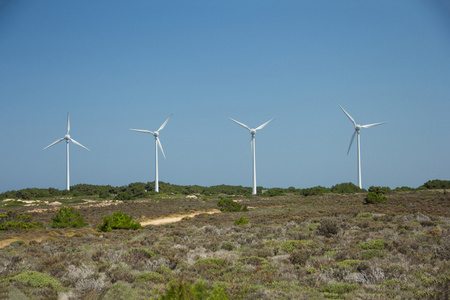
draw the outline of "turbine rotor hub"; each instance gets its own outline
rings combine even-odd
[[[361,126],[358,124],[355,126],[355,130],[359,132],[361,130]]]
[[[156,130],[153,134],[155,138],[159,136],[159,132],[157,131]]]
[[[253,136],[254,135],[256,134],[256,130],[255,129],[251,129],[250,132]]]
[[[64,138],[66,140],[70,140],[70,135],[68,134],[66,134]]]

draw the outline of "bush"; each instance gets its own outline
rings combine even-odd
[[[318,228],[318,230],[319,234],[328,237],[332,237],[330,236],[335,235],[338,233],[339,229],[337,222],[334,220],[326,218],[327,219],[324,219],[320,220],[320,224]]]
[[[300,190],[299,194],[300,194],[306,197],[316,195],[322,195],[326,193],[330,193],[332,191],[328,188],[326,188],[321,186],[317,186],[315,187],[307,188]]]
[[[374,192],[369,192],[364,200],[365,200],[364,203],[367,204],[373,204],[382,202],[387,201],[387,198],[381,194]]]
[[[374,192],[378,194],[388,194],[392,192],[392,190],[388,187],[381,187],[371,186],[368,191],[369,192]]]
[[[363,191],[365,190],[361,189],[357,186],[352,183],[342,183],[340,184],[339,184],[332,186],[331,191],[333,193],[343,194],[350,193],[358,193]]]
[[[386,241],[383,239],[378,239],[363,243],[358,243],[357,246],[364,250],[382,250],[386,247],[385,246]]]
[[[436,180],[432,180],[428,181],[421,186],[427,189],[450,189],[450,180],[442,180],[434,179]]]
[[[112,218],[108,216],[104,216],[104,219],[103,224],[99,225],[98,228],[100,231],[107,232],[111,231],[115,229],[127,229],[135,230],[143,228],[140,224],[139,222],[132,222],[132,217],[127,215],[120,211],[118,211],[114,213],[113,218]]]
[[[244,210],[247,208],[245,207],[241,207],[243,206],[238,203],[233,201],[232,199],[226,198],[221,197],[217,204],[219,208],[220,211],[229,211],[231,212]]]
[[[273,188],[269,189],[262,194],[262,196],[266,196],[271,197],[280,196],[284,195],[284,190],[280,188]]]
[[[223,242],[222,246],[220,247],[225,250],[231,251],[235,249],[235,245],[231,242]]]
[[[35,288],[39,288],[51,285],[54,289],[56,289],[62,286],[61,282],[54,278],[46,274],[35,271],[28,271],[21,273],[11,278],[11,280],[18,281],[24,284]]]
[[[336,294],[343,294],[348,293],[359,288],[359,286],[358,284],[354,284],[344,283],[336,282],[338,283],[333,283],[323,286],[321,289],[322,292]]]
[[[77,212],[76,213],[74,208],[72,207],[61,207],[60,209],[52,219],[51,227],[54,228],[60,228],[73,227],[71,228],[82,227],[89,225],[83,221],[83,216],[79,215],[81,214]]]
[[[237,225],[244,225],[249,223],[249,220],[243,217],[240,217],[240,219],[234,221],[234,224]]]
[[[31,222],[31,216],[29,215],[21,215],[17,212],[12,210],[10,210],[6,213],[8,214],[0,215],[0,231],[9,230],[16,230],[20,229],[23,230],[27,230],[39,227],[43,227],[43,224],[35,222]]]

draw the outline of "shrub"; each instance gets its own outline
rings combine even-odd
[[[23,230],[27,230],[39,227],[43,227],[43,224],[36,222],[31,222],[31,216],[29,215],[22,215],[15,211],[11,210],[9,210],[6,214],[0,215],[0,231],[9,230],[16,230],[20,229]]]
[[[349,193],[358,193],[363,191],[363,189],[361,189],[357,186],[352,183],[340,183],[342,184],[337,184],[333,186],[332,185],[331,192],[334,193],[344,194]]]
[[[383,250],[385,247],[385,243],[386,243],[384,239],[377,239],[368,242],[362,243],[358,243],[357,246],[364,250],[370,250],[368,249],[375,250]]]
[[[450,189],[450,180],[440,180],[436,179],[434,180],[430,180],[423,184],[421,187],[423,187],[427,189]]]
[[[266,196],[271,197],[280,196],[284,195],[284,190],[280,188],[273,188],[269,189],[262,194],[262,196]]]
[[[300,194],[306,197],[316,195],[322,195],[326,193],[330,193],[332,191],[328,188],[326,188],[321,186],[317,186],[315,187],[307,188],[300,190]]]
[[[54,289],[61,287],[61,282],[54,278],[46,274],[35,271],[27,271],[22,273],[21,273],[11,278],[11,280],[18,281],[22,283],[35,288],[39,288],[51,285]]]
[[[231,242],[223,242],[223,243],[221,247],[222,249],[230,251],[235,249],[235,245]]]
[[[310,252],[309,251],[301,250],[296,250],[290,253],[289,260],[292,264],[297,265],[304,265],[310,256]]]
[[[337,222],[335,220],[327,218],[320,220],[320,224],[318,228],[318,232],[319,234],[327,237],[332,237],[330,236],[335,235],[338,233],[339,229]]]
[[[359,288],[359,284],[353,284],[337,282],[338,283],[332,283],[321,287],[321,291],[326,293],[339,294],[343,294],[348,293]]]
[[[365,200],[364,204],[373,204],[382,202],[387,201],[387,198],[381,194],[374,192],[369,192],[364,200]]]
[[[78,227],[83,227],[87,225],[89,225],[83,221],[83,216],[79,215],[81,214],[77,212],[76,213],[74,208],[72,207],[61,207],[60,209],[52,219],[51,227],[53,228]]]
[[[388,194],[392,192],[392,190],[388,187],[383,187],[371,186],[368,191],[369,192],[374,192],[378,194]]]
[[[234,224],[237,225],[244,225],[249,223],[249,220],[243,217],[240,217],[240,219],[234,221]]]
[[[238,203],[233,201],[232,199],[226,198],[221,197],[217,204],[219,208],[220,211],[228,211],[232,212],[236,211],[240,211],[244,208]]]
[[[288,253],[289,253],[297,249],[300,249],[305,247],[306,246],[311,246],[314,244],[310,241],[298,240],[290,240],[283,242],[279,245],[282,250]]]
[[[107,232],[111,231],[115,229],[127,229],[135,230],[143,228],[140,224],[139,222],[132,222],[132,217],[127,215],[120,211],[118,211],[114,213],[113,218],[112,218],[108,216],[104,216],[104,219],[103,224],[99,225],[98,228],[101,231]]]

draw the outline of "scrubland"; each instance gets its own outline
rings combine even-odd
[[[111,201],[106,206],[101,199],[66,198],[56,199],[62,204],[52,205],[51,200],[38,206],[0,207],[0,214],[6,214],[8,210],[30,215],[32,221],[43,225],[27,230],[7,230],[0,232],[0,282],[9,287],[10,299],[448,299],[450,272],[450,196],[443,190],[420,191],[394,192],[386,195],[387,201],[374,204],[364,204],[367,193],[345,194],[328,194],[307,197],[292,194],[270,197],[234,195],[221,197],[200,195],[196,198],[179,195],[155,195],[147,199],[124,201]],[[138,230],[115,230],[101,233],[98,228],[104,218],[119,210],[141,222],[164,217],[216,210],[218,200],[228,198],[248,207],[248,211],[201,214],[173,223],[161,225],[150,225]],[[80,228],[51,228],[49,224],[61,205],[74,207],[88,225]]]

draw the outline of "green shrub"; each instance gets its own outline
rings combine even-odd
[[[244,225],[249,223],[249,220],[243,217],[240,217],[240,219],[234,221],[234,224],[237,225]]]
[[[369,249],[378,250],[383,250],[385,247],[385,243],[386,243],[384,239],[377,239],[368,242],[362,243],[358,243],[357,246],[364,250],[371,250]]]
[[[365,190],[361,189],[357,186],[352,183],[340,183],[342,184],[337,184],[333,186],[332,185],[331,192],[334,193],[342,194],[351,193],[358,193],[363,191]]]
[[[436,179],[434,180],[430,180],[423,184],[421,187],[423,187],[427,189],[450,189],[450,180],[440,180]]]
[[[36,222],[31,222],[31,216],[29,215],[22,215],[15,211],[11,210],[9,210],[6,214],[0,215],[0,231],[9,230],[27,230],[40,227],[43,227],[43,224]]]
[[[104,219],[103,224],[99,225],[98,228],[100,231],[107,232],[117,229],[124,229],[129,230],[127,229],[135,230],[143,228],[140,224],[139,222],[132,222],[132,217],[127,215],[120,211],[118,211],[114,213],[113,218],[112,218],[108,216],[104,216]]]
[[[221,197],[217,204],[219,208],[220,211],[227,211],[232,212],[236,211],[240,211],[244,208],[238,203],[233,201],[232,199],[226,198]]]
[[[71,228],[82,227],[89,225],[83,221],[83,216],[79,215],[81,214],[77,212],[76,213],[74,208],[72,207],[61,207],[60,209],[52,219],[51,227],[54,228],[60,228],[73,227]]]
[[[300,194],[306,197],[316,195],[322,195],[326,193],[330,193],[332,191],[328,188],[327,188],[320,186],[315,186],[317,187],[306,188],[299,191],[299,195]]]
[[[392,192],[393,191],[389,188],[391,187],[385,187],[371,186],[370,188],[369,186],[368,192],[374,192],[378,194],[388,194]]]
[[[365,200],[364,204],[373,204],[382,202],[387,201],[387,198],[381,194],[379,194],[375,192],[369,192],[364,200]]]
[[[235,245],[231,242],[223,242],[221,247],[222,249],[230,251],[235,249]]]
[[[270,189],[269,189],[262,194],[262,196],[271,197],[280,196],[284,195],[284,190],[280,188],[272,188]]]
[[[312,246],[314,242],[302,240],[289,240],[279,244],[279,247],[284,251],[288,253],[289,253],[297,249],[300,249],[305,247],[306,246]]]
[[[366,260],[368,260],[372,258],[379,257],[377,258],[382,258],[384,257],[386,253],[384,251],[376,249],[371,249],[364,251],[362,254],[362,258]]]
[[[27,271],[22,273],[21,273],[11,278],[11,280],[18,281],[24,284],[35,288],[39,288],[51,285],[54,289],[61,287],[61,282],[54,278],[46,274],[35,271]]]
[[[320,290],[323,292],[328,293],[335,294],[339,294],[339,295],[348,293],[359,288],[359,284],[353,284],[337,282],[338,283],[333,283],[322,286]]]

